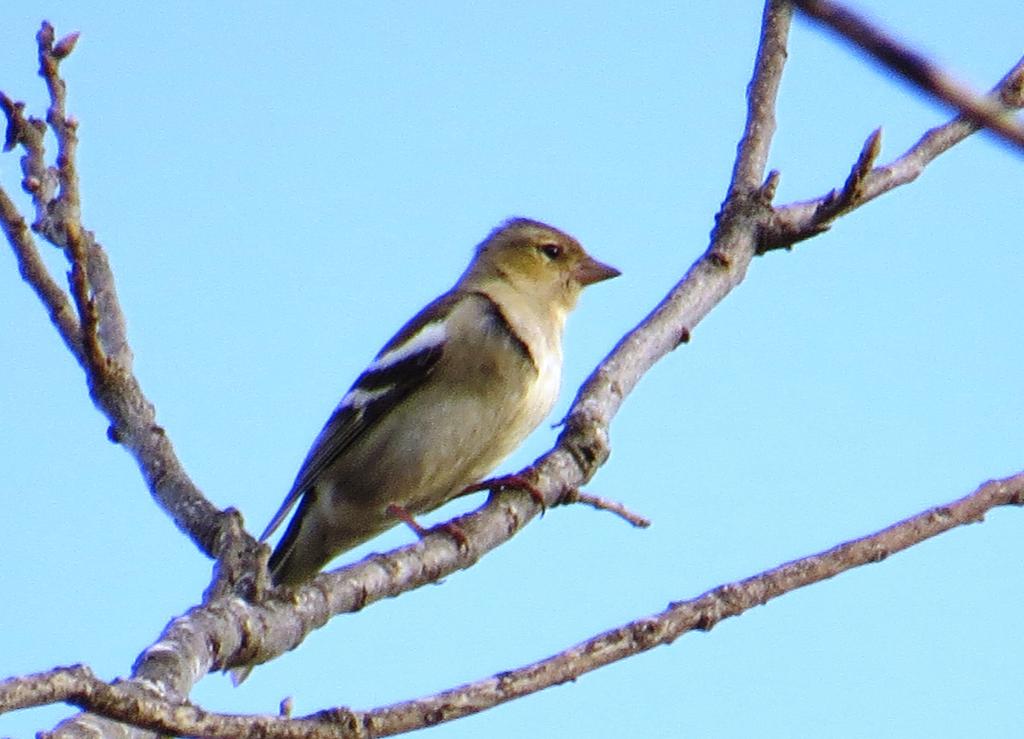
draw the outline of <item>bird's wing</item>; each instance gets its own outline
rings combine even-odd
[[[320,433],[298,473],[292,488],[259,540],[264,541],[279,527],[301,496],[308,491],[322,473],[359,438],[421,386],[431,376],[443,354],[447,342],[445,318],[465,295],[449,292],[432,302],[409,321],[381,351],[340,402]]]

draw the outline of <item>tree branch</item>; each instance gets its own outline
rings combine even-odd
[[[11,244],[22,275],[45,306],[58,332],[84,370],[93,402],[110,421],[109,439],[124,446],[135,458],[152,495],[182,531],[208,556],[218,557],[218,544],[239,538],[226,532],[237,525],[235,512],[219,510],[209,502],[188,477],[163,429],[156,423],[155,412],[132,372],[132,355],[112,272],[104,249],[82,225],[78,176],[76,162],[77,124],[66,112],[66,85],[59,72],[59,63],[71,53],[78,38],[76,33],[55,42],[54,28],[44,21],[37,36],[40,71],[50,96],[45,122],[23,115],[23,106],[0,92],[0,105],[7,120],[5,151],[19,146],[26,152],[22,158],[23,188],[31,196],[37,217],[30,228],[64,251],[71,266],[70,296],[49,274],[26,224],[7,192],[0,188],[0,225]],[[56,166],[46,166],[44,139],[47,127],[54,133],[58,148]],[[250,537],[247,549],[254,553],[256,544]]]
[[[824,25],[849,42],[933,97],[956,109],[970,121],[989,130],[1024,153],[1024,124],[1007,114],[1007,109],[996,100],[979,95],[955,80],[925,57],[842,5],[828,0],[793,0],[794,4],[809,17]]]
[[[577,678],[596,669],[673,641],[687,632],[711,630],[718,623],[788,593],[864,565],[880,562],[897,553],[957,527],[982,521],[986,513],[999,506],[1024,506],[1024,472],[1004,479],[987,482],[971,494],[947,504],[931,508],[870,535],[782,565],[740,581],[719,586],[691,600],[673,603],[664,611],[631,622],[588,639],[556,655],[527,666],[424,698],[362,712],[337,707],[302,718],[214,714],[188,703],[172,704],[156,696],[143,694],[135,684],[107,685],[81,665],[0,682],[0,712],[64,701],[111,719],[177,735],[220,737],[373,737],[399,734],[457,719]]]
[[[0,226],[12,247],[23,279],[30,285],[48,311],[50,317],[68,348],[79,362],[83,362],[78,320],[66,293],[51,277],[41,258],[30,231],[16,206],[4,190],[0,187]]]
[[[747,89],[747,114],[744,132],[739,145],[727,199],[751,195],[761,183],[767,163],[771,141],[776,128],[775,107],[784,66],[788,56],[787,45],[792,15],[791,5],[783,0],[770,0],[765,3],[759,45],[756,55],[754,72]]]
[[[759,253],[790,246],[827,230],[835,219],[898,187],[914,181],[934,159],[979,130],[979,125],[964,116],[958,116],[947,123],[929,130],[906,152],[891,162],[864,172],[877,156],[880,140],[880,131],[872,132],[844,187],[815,199],[776,207],[769,222],[763,227]],[[1024,109],[1024,57],[992,89],[989,96],[1008,108]]]
[[[979,522],[990,509],[1006,505],[1024,506],[1024,472],[1011,477],[986,483],[970,495],[943,506],[934,507],[876,533],[794,561],[737,582],[719,586],[694,599],[671,604],[667,610],[605,632],[540,662],[416,701],[411,701],[352,715],[375,736],[385,736],[410,731],[479,712],[513,699],[576,679],[590,671],[667,643],[692,630],[708,631],[719,622],[792,591],[825,580],[859,566],[882,561],[890,555],[962,525]]]
[[[618,516],[635,527],[640,528],[648,528],[652,523],[648,518],[628,509],[625,505],[617,501],[609,499],[590,493],[586,493],[576,490],[566,497],[561,503],[580,503],[594,508],[598,510],[605,510]]]

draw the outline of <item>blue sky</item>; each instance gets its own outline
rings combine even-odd
[[[561,417],[578,384],[621,334],[640,320],[703,250],[731,170],[758,31],[760,3],[533,4],[168,4],[157,6],[44,2],[8,8],[0,32],[0,89],[42,111],[33,40],[41,18],[83,35],[65,70],[80,131],[85,221],[110,252],[128,319],[138,375],[189,472],[214,503],[239,507],[255,532],[271,517],[325,416],[371,356],[408,316],[455,281],[478,239],[509,214],[541,218],[569,231],[624,276],[589,290],[568,325]],[[612,456],[590,487],[654,519],[646,532],[584,507],[556,508],[468,572],[333,622],[236,689],[220,674],[200,682],[192,697],[209,710],[271,712],[290,694],[299,714],[338,704],[365,708],[426,694],[540,659],[594,634],[708,589],[877,529],[1023,467],[1021,157],[982,135],[941,157],[920,180],[850,215],[819,239],[754,261],[746,281],[640,383],[611,427]],[[1024,597],[1019,510],[1003,510],[906,553],[808,589],[572,683],[431,731],[430,737],[597,736],[1019,736],[1023,643],[1015,634]],[[152,503],[129,456],[109,442],[75,365],[8,256],[0,257],[0,358],[5,556],[0,634],[0,675],[17,674],[83,661],[108,680],[123,674],[169,619],[198,601],[210,566]],[[770,165],[782,172],[778,202],[814,197],[841,183],[869,131],[884,126],[883,161],[895,156],[948,114],[818,30],[795,23]],[[978,87],[989,87],[1024,53],[1024,10],[1018,0],[883,3],[858,5]],[[60,706],[0,717],[0,735],[28,737],[70,712]],[[502,469],[515,470],[551,445],[556,432],[544,425]],[[409,542],[410,532],[397,528],[339,562]],[[17,158],[0,157],[3,187],[17,190]],[[435,514],[439,521],[479,502],[471,499]]]

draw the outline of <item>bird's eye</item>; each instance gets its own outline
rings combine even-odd
[[[545,243],[538,247],[543,254],[550,259],[554,260],[558,258],[562,255],[563,251],[562,247],[560,245],[553,243]]]

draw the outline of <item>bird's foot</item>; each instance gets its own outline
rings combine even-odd
[[[398,504],[390,503],[386,509],[388,514],[404,523],[415,532],[417,536],[421,539],[433,531],[424,527],[418,523],[410,512]],[[468,539],[464,531],[456,524],[452,522],[447,522],[434,527],[443,531],[453,538],[460,550],[468,550]]]
[[[495,491],[506,489],[519,489],[528,493],[535,503],[541,507],[541,516],[546,512],[547,506],[543,493],[528,479],[522,474],[510,474],[487,479],[466,487],[463,491],[463,495],[484,490]]]
[[[386,510],[388,515],[393,517],[404,523],[416,533],[419,538],[423,538],[429,531],[419,524],[408,510],[398,504],[392,503],[388,505]]]

